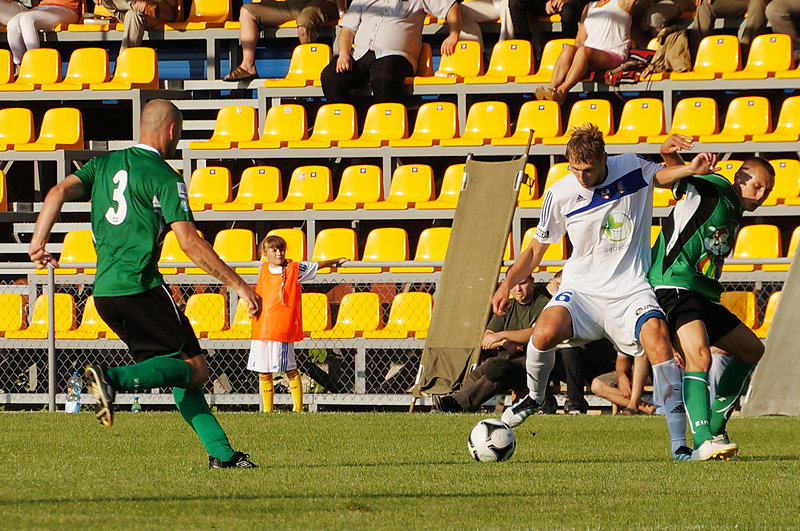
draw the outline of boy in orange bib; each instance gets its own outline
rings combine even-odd
[[[265,238],[259,245],[260,254],[268,260],[259,267],[259,275],[255,291],[262,297],[262,309],[260,315],[253,320],[251,331],[251,345],[247,368],[252,371],[258,372],[264,412],[272,412],[274,408],[274,396],[273,373],[285,372],[289,380],[294,412],[302,411],[302,387],[300,374],[296,363],[293,343],[303,338],[300,282],[314,280],[319,267],[335,267],[347,261],[344,257],[316,262],[286,260],[286,242],[282,237],[272,235]]]

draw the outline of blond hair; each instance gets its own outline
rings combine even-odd
[[[266,256],[267,250],[271,248],[286,252],[286,242],[282,237],[275,235],[269,235],[260,242],[259,246],[259,250],[262,256]],[[279,300],[284,305],[286,276],[286,270],[288,262],[285,259],[282,265],[281,263],[281,283],[279,295]]]
[[[605,145],[602,133],[596,125],[591,123],[587,123],[571,129],[572,135],[567,144],[565,155],[568,160],[577,163],[584,163],[589,164],[601,161],[606,154],[605,149]]]

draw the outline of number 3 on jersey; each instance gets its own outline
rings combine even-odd
[[[571,291],[565,291],[557,294],[554,298],[556,301],[563,302],[569,302],[571,299],[572,295]]]
[[[112,180],[116,186],[113,191],[112,200],[117,203],[117,207],[108,209],[105,215],[108,222],[113,225],[119,225],[125,220],[127,213],[127,203],[124,193],[126,189],[128,180],[128,173],[124,170],[119,170],[114,176]]]

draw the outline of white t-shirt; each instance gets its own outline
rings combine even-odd
[[[591,189],[584,189],[572,172],[551,186],[545,195],[540,221],[534,237],[542,243],[556,243],[567,233],[573,246],[573,251],[564,268],[562,284],[587,295],[609,298],[623,297],[642,289],[650,289],[647,277],[651,260],[650,241],[650,228],[652,221],[652,186],[654,175],[663,167],[632,153],[607,157],[607,177],[601,184]]]

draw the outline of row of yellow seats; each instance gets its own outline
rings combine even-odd
[[[350,338],[361,336],[368,338],[394,338],[425,337],[429,326],[433,302],[430,294],[422,292],[410,292],[394,295],[386,325],[382,324],[382,312],[377,293],[349,293],[342,298],[335,325],[331,326],[331,309],[326,295],[321,293],[302,293],[302,315],[304,335],[314,338]],[[249,339],[252,320],[244,303],[240,300],[232,323],[228,318],[228,301],[224,295],[216,293],[193,294],[187,301],[185,312],[196,333],[201,337],[216,339]],[[71,294],[57,293],[55,297],[55,332],[58,339],[120,339],[98,315],[93,296],[87,299],[79,326],[75,301]],[[48,324],[47,295],[37,296],[29,324],[26,324],[25,298],[19,294],[0,293],[0,336],[9,339],[43,339],[47,337]]]
[[[50,48],[39,48],[26,51],[21,62],[17,79],[13,78],[13,64],[9,50],[0,50],[0,91],[32,91],[38,89],[46,91],[113,90],[148,89],[159,89],[158,63],[155,49],[144,47],[127,48],[121,51],[116,61],[113,78],[110,73],[108,53],[104,48],[87,47],[74,50],[70,57],[66,74],[62,80],[61,58],[58,50]]]
[[[517,117],[515,131],[511,134],[511,119],[508,104],[500,101],[475,102],[469,109],[464,130],[460,135],[456,107],[452,102],[427,102],[420,107],[410,136],[406,107],[399,103],[376,103],[368,109],[362,132],[358,135],[355,108],[348,104],[326,104],[318,109],[310,137],[305,107],[297,104],[274,105],[268,112],[260,139],[258,133],[256,109],[249,106],[231,106],[220,109],[210,141],[190,141],[189,148],[195,150],[240,148],[245,149],[310,148],[352,148],[458,146],[519,146],[526,145],[530,130],[534,131],[533,142],[548,145],[565,145],[571,136],[570,128],[587,123],[595,123],[603,133],[607,144],[662,143],[669,134],[677,133],[708,143],[731,143],[751,140],[759,142],[796,142],[800,137],[800,95],[784,99],[774,130],[769,98],[760,96],[744,96],[733,99],[727,109],[721,131],[717,101],[708,97],[693,97],[680,100],[676,106],[670,130],[666,134],[663,102],[654,98],[638,98],[627,101],[623,108],[618,129],[614,130],[614,119],[610,101],[602,99],[587,99],[576,102],[571,109],[566,127],[562,127],[562,113],[559,105],[552,101],[530,101],[523,104]]]
[[[43,116],[38,136],[34,141],[35,133],[34,120],[32,111],[26,108],[11,107],[0,110],[0,151],[12,150],[17,151],[54,151],[60,149],[72,149],[77,150],[84,149],[84,134],[82,114],[79,109],[70,107],[59,107],[48,109]]]

